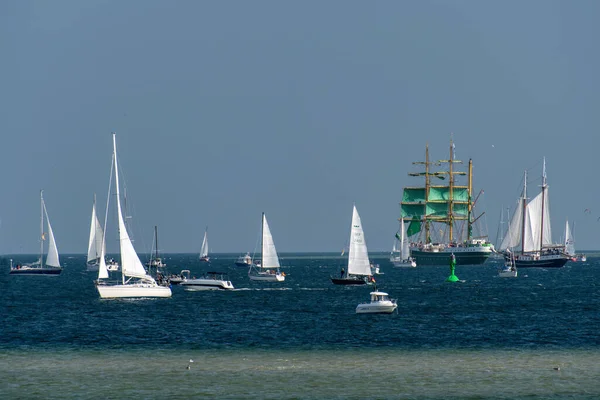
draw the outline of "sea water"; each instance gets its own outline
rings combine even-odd
[[[86,271],[84,256],[74,255],[61,258],[65,269],[59,277],[8,276],[8,266],[0,276],[0,398],[311,398],[510,399],[519,398],[560,399],[600,399],[599,275],[600,259],[589,255],[586,263],[569,263],[561,270],[521,269],[517,278],[497,278],[500,261],[490,260],[482,266],[458,266],[455,273],[462,282],[448,284],[449,266],[394,268],[383,253],[374,257],[384,274],[376,275],[377,287],[398,300],[398,311],[389,315],[356,315],[356,304],[368,301],[372,287],[345,287],[330,284],[330,276],[337,276],[345,260],[325,254],[284,254],[280,259],[287,279],[281,283],[250,282],[245,268],[233,265],[236,255],[213,255],[211,266],[201,265],[195,254],[166,255],[168,272],[190,269],[196,277],[207,271],[226,271],[236,289],[232,291],[188,292],[174,285],[172,299],[100,300],[93,284],[96,273]]]

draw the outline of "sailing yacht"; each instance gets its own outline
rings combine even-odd
[[[360,217],[355,206],[353,208],[348,259],[347,270],[342,269],[341,273],[339,278],[330,277],[333,284],[344,285],[359,285],[368,284],[373,281],[368,252]]]
[[[280,282],[285,281],[285,274],[280,271],[280,263],[270,229],[264,212],[262,213],[261,256],[261,260],[260,264],[250,264],[248,275],[251,280],[257,281]]]
[[[34,263],[21,265],[21,264],[12,265],[9,274],[12,275],[59,275],[62,271],[59,260],[59,256],[55,239],[46,208],[43,196],[43,191],[40,191],[41,214],[40,223],[40,255],[38,260]],[[43,259],[44,253],[44,241],[48,240],[48,248],[45,263]],[[47,236],[44,231],[44,223],[45,221],[48,229]]]
[[[574,232],[574,225],[572,230],[567,219],[565,229],[565,253],[569,256],[571,261],[576,262],[580,261],[584,263],[587,259],[585,254],[577,254],[575,249]]]
[[[88,248],[86,265],[88,271],[97,271],[99,267],[102,250],[101,249],[103,245],[103,230],[98,218],[96,210],[96,197],[94,194],[94,200],[92,210]]]
[[[158,285],[154,278],[148,275],[137,254],[127,231],[122,211],[119,187],[119,179],[116,142],[116,134],[113,132],[113,161],[117,208],[118,229],[120,246],[121,266],[121,277],[120,281],[114,282],[108,281],[109,276],[105,261],[104,246],[102,252],[96,285],[98,291],[101,298],[125,298],[158,297],[171,297],[172,293],[170,287]],[[110,187],[108,196],[110,199]],[[105,243],[105,234],[103,241]]]
[[[525,170],[523,190],[508,226],[508,231],[503,240],[500,249],[507,256],[514,255],[515,264],[518,269],[531,267],[546,268],[562,268],[569,259],[566,253],[564,244],[553,244],[550,217],[546,171],[544,158],[543,165],[541,192],[528,202],[527,193],[527,172]]]
[[[155,269],[167,267],[166,266],[166,262],[165,264],[162,259],[159,255],[158,246],[158,241],[157,226],[155,226],[154,229],[154,249],[153,253],[150,259],[145,265],[149,268],[157,268]]]
[[[199,258],[200,256],[200,261],[203,262],[209,263],[210,262],[210,258],[208,255],[208,249],[207,232],[207,228],[206,227],[205,231],[202,244]]]
[[[405,229],[404,219],[400,217],[400,235],[396,234],[396,237],[390,258],[390,262],[396,267],[415,267],[417,266],[416,262],[413,257],[410,256],[410,252],[408,240]],[[398,249],[396,243],[400,244],[400,249]]]

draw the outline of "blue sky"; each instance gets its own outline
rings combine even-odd
[[[575,240],[579,249],[600,249],[600,193],[595,181],[600,119],[599,55],[597,44],[600,3],[593,1],[417,1],[123,1],[0,1],[0,80],[0,134],[1,140],[0,253],[34,253],[38,250],[39,192],[42,188],[60,253],[85,253],[87,244],[93,194],[104,209],[111,159],[111,131],[116,131],[121,168],[125,175],[136,247],[141,254],[150,251],[154,225],[159,227],[160,247],[163,252],[199,252],[205,226],[209,226],[209,241],[212,252],[253,252],[259,236],[261,212],[266,212],[278,251],[339,251],[348,241],[352,204],[357,203],[370,251],[390,250],[396,229],[403,186],[419,183],[406,174],[414,169],[411,163],[423,159],[426,142],[434,159],[446,158],[452,132],[459,160],[473,159],[476,190],[486,191],[480,201],[490,237],[495,240],[501,210],[515,203],[525,168],[540,176],[542,158],[546,156],[554,239],[560,239],[566,218],[575,222]]]

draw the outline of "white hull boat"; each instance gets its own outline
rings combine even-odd
[[[233,290],[234,288],[233,284],[227,278],[225,273],[217,272],[208,272],[206,276],[199,278],[187,279],[180,283],[180,284],[185,290],[192,291],[221,290]]]
[[[278,256],[273,239],[265,214],[262,212],[261,256],[261,260],[253,265],[251,264],[248,271],[248,278],[253,281],[274,282],[283,282],[285,279],[285,274],[280,271],[280,265]]]
[[[389,299],[388,293],[383,292],[375,291],[371,293],[371,301],[368,303],[362,303],[358,305],[356,309],[356,313],[363,314],[372,313],[370,314],[384,313],[388,314],[394,312],[397,308],[396,300]]]
[[[167,286],[161,286],[156,283],[129,283],[127,284],[107,285],[99,284],[96,286],[101,298],[105,299],[122,298],[131,298],[156,297],[167,298],[172,296],[171,289]]]

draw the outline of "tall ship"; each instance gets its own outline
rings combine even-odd
[[[510,222],[507,232],[499,249],[504,252],[505,258],[514,257],[516,268],[561,268],[571,259],[564,243],[553,243],[552,236],[547,178],[544,158],[543,165],[541,191],[532,199],[528,201],[527,192],[527,171],[525,171],[523,182],[523,188]]]
[[[412,172],[408,176],[424,178],[424,185],[404,188],[401,206],[401,219],[405,222],[406,234],[410,241],[410,254],[418,266],[431,265],[447,265],[450,258],[454,253],[457,265],[474,265],[483,264],[495,251],[494,247],[488,240],[487,235],[473,236],[474,225],[484,214],[474,217],[474,207],[479,197],[472,199],[472,178],[473,164],[471,158],[468,163],[468,172],[460,171],[457,166],[463,162],[455,159],[455,144],[450,140],[449,160],[430,161],[428,144],[426,146],[425,161],[413,162],[413,165],[423,166],[424,171]],[[467,180],[466,185],[459,182],[460,178],[466,176]],[[439,185],[437,180],[444,183]]]

